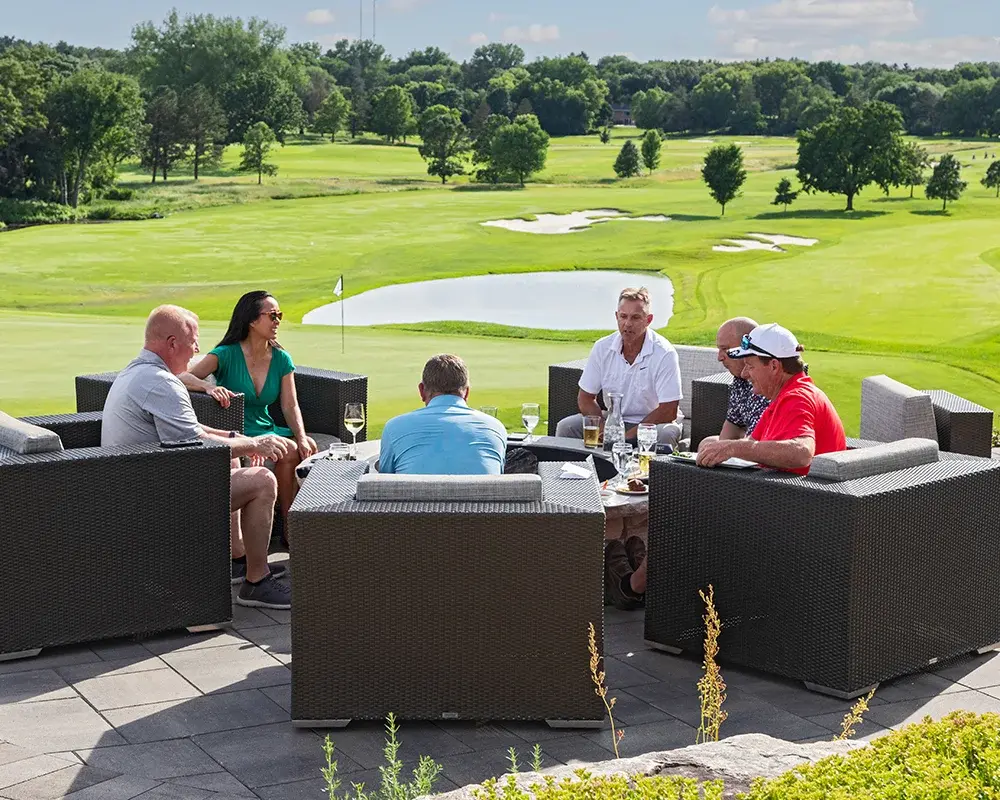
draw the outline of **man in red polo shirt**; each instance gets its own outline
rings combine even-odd
[[[770,403],[754,429],[752,438],[725,441],[715,437],[706,438],[699,444],[697,463],[704,467],[715,467],[731,457],[741,458],[761,465],[806,476],[814,455],[846,450],[846,438],[842,422],[828,398],[807,375],[800,354],[804,350],[791,332],[774,323],[758,327],[742,338],[741,347],[728,351],[729,358],[744,359],[743,377],[750,381],[754,392],[769,399]]]

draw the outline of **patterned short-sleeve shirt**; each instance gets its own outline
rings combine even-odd
[[[727,414],[727,421],[745,430],[747,436],[751,435],[760,418],[769,405],[769,401],[766,397],[754,393],[749,381],[740,377],[735,377],[731,385],[729,396]]]

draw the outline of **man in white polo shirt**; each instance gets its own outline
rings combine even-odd
[[[669,342],[650,328],[651,320],[649,291],[645,287],[637,289],[627,288],[620,293],[616,316],[618,332],[596,341],[579,382],[578,407],[581,413],[559,420],[556,431],[558,437],[583,438],[583,417],[603,415],[597,399],[599,392],[622,394],[621,408],[626,427],[626,439],[636,439],[638,423],[657,424],[659,442],[675,447],[682,434],[682,416],[678,407],[682,394],[678,354]]]

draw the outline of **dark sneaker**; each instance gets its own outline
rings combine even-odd
[[[242,606],[275,609],[291,609],[291,587],[286,583],[276,580],[272,574],[256,584],[245,582],[241,586],[236,599],[236,603]]]
[[[237,585],[242,584],[245,580],[247,568],[246,562],[234,562],[232,564],[231,585]],[[271,575],[278,580],[287,577],[287,565],[284,563],[271,563],[269,566]]]
[[[630,536],[625,540],[624,545],[632,571],[638,570],[639,566],[642,564],[646,557],[646,545],[640,537],[636,536]]]
[[[605,550],[605,594],[614,607],[624,610],[630,610],[642,606],[644,598],[626,590],[627,581],[633,572],[625,545],[619,540],[614,540],[607,543]]]

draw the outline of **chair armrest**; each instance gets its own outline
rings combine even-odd
[[[20,417],[21,420],[54,432],[59,436],[64,448],[69,449],[92,447],[99,447],[101,439],[102,412],[97,411],[73,414]]]
[[[365,403],[366,413],[370,417],[368,406],[368,376],[300,366],[295,371],[296,392],[306,431],[336,436],[339,440],[348,442],[353,439],[343,424],[344,406],[349,402]],[[287,425],[278,401],[269,408],[276,425]],[[358,434],[357,441],[366,441],[367,427]]]

